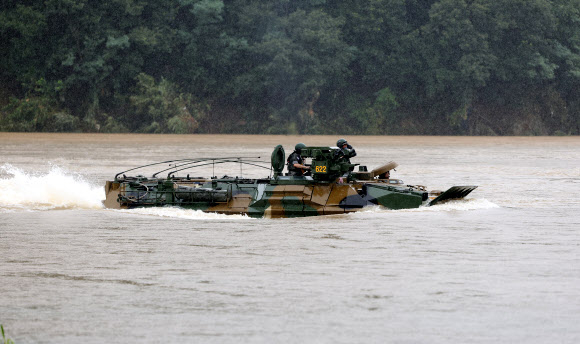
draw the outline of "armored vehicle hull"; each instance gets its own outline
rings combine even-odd
[[[369,172],[362,166],[358,172],[351,171],[356,164],[348,164],[332,160],[330,153],[323,156],[317,155],[317,151],[322,150],[331,153],[332,147],[317,147],[306,151],[302,154],[312,159],[312,176],[288,176],[282,174],[284,155],[283,149],[278,145],[272,155],[272,164],[273,176],[255,179],[224,177],[201,178],[177,177],[173,175],[178,171],[210,164],[232,162],[257,165],[255,160],[238,158],[208,159],[189,159],[169,162],[171,167],[160,172],[171,170],[166,178],[151,177],[137,176],[133,177],[125,176],[126,171],[117,174],[114,180],[106,182],[105,188],[106,196],[104,203],[105,207],[115,209],[126,209],[142,207],[176,206],[184,208],[224,214],[245,214],[252,217],[295,217],[340,214],[359,211],[370,206],[380,206],[390,209],[405,209],[433,205],[449,199],[463,198],[478,186],[455,186],[437,195],[431,194],[422,186],[404,185],[399,179],[380,179],[376,177],[396,167],[396,163],[392,162]]]

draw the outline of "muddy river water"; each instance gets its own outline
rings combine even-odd
[[[377,208],[354,214],[292,219],[262,219],[210,214],[174,208],[120,211],[103,209],[104,183],[118,172],[142,164],[179,158],[239,156],[269,158],[275,145],[283,144],[288,155],[298,141],[311,145],[334,145],[338,136],[311,136],[35,134],[0,133],[0,322],[15,343],[132,343],[136,342],[207,343],[576,343],[580,342],[580,137],[346,137],[359,153],[352,161],[372,168],[394,159],[400,165],[391,176],[432,189],[445,189],[454,185],[480,185],[467,199],[419,209],[395,211]],[[270,171],[234,166],[214,171],[208,166],[200,174],[266,177]]]

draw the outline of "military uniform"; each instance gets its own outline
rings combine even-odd
[[[300,168],[295,167],[294,164],[298,164],[303,165],[304,160],[298,152],[294,151],[288,158],[287,160],[287,164],[290,177],[291,176],[302,176],[304,173],[302,169]]]
[[[337,141],[337,145],[338,149],[335,153],[335,158],[338,160],[342,160],[348,162],[346,163],[350,163],[350,158],[355,157],[357,154],[354,148],[350,145],[349,145],[345,139],[340,139]],[[346,147],[343,146],[346,145]]]

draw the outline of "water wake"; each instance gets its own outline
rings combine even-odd
[[[498,208],[501,207],[496,204],[485,199],[468,198],[468,199],[452,200],[437,204],[433,206],[422,206],[418,208],[395,210],[390,210],[379,206],[366,208],[363,213],[369,212],[373,213],[396,212],[435,212],[458,211],[463,211]]]
[[[99,209],[103,208],[101,201],[104,199],[104,191],[102,187],[92,185],[80,176],[66,171],[56,166],[52,166],[49,172],[44,174],[27,172],[8,164],[0,166],[0,212],[49,210],[60,209]]]
[[[185,209],[177,207],[168,207],[139,208],[124,210],[116,210],[116,211],[125,213],[143,215],[148,215],[162,217],[195,220],[243,220],[253,219],[244,215],[229,215],[213,213],[206,213],[200,210]]]
[[[177,207],[165,206],[167,207],[138,208],[134,209],[114,210],[115,211],[129,214],[154,216],[168,218],[175,218],[193,220],[249,220],[254,219],[244,215],[229,215],[213,213],[206,213],[200,210],[185,209]],[[452,200],[429,207],[425,206],[413,209],[391,210],[378,206],[370,207],[366,208],[357,214],[366,213],[407,212],[440,212],[463,211],[498,208],[501,207],[485,199],[462,199],[460,200]]]
[[[423,206],[419,208],[413,209],[408,209],[403,211],[415,211],[419,212],[430,211],[436,212],[447,211],[462,211],[475,210],[488,209],[499,208],[500,206],[486,199],[470,198],[465,198],[467,199],[452,200],[437,204],[433,206]]]

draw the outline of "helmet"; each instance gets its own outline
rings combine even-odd
[[[346,139],[341,138],[341,140],[340,138],[337,142],[337,147],[341,148],[344,144],[348,144],[347,143]]]
[[[296,143],[295,150],[299,152],[304,148],[306,148],[306,145],[303,143],[298,143],[297,145]]]

